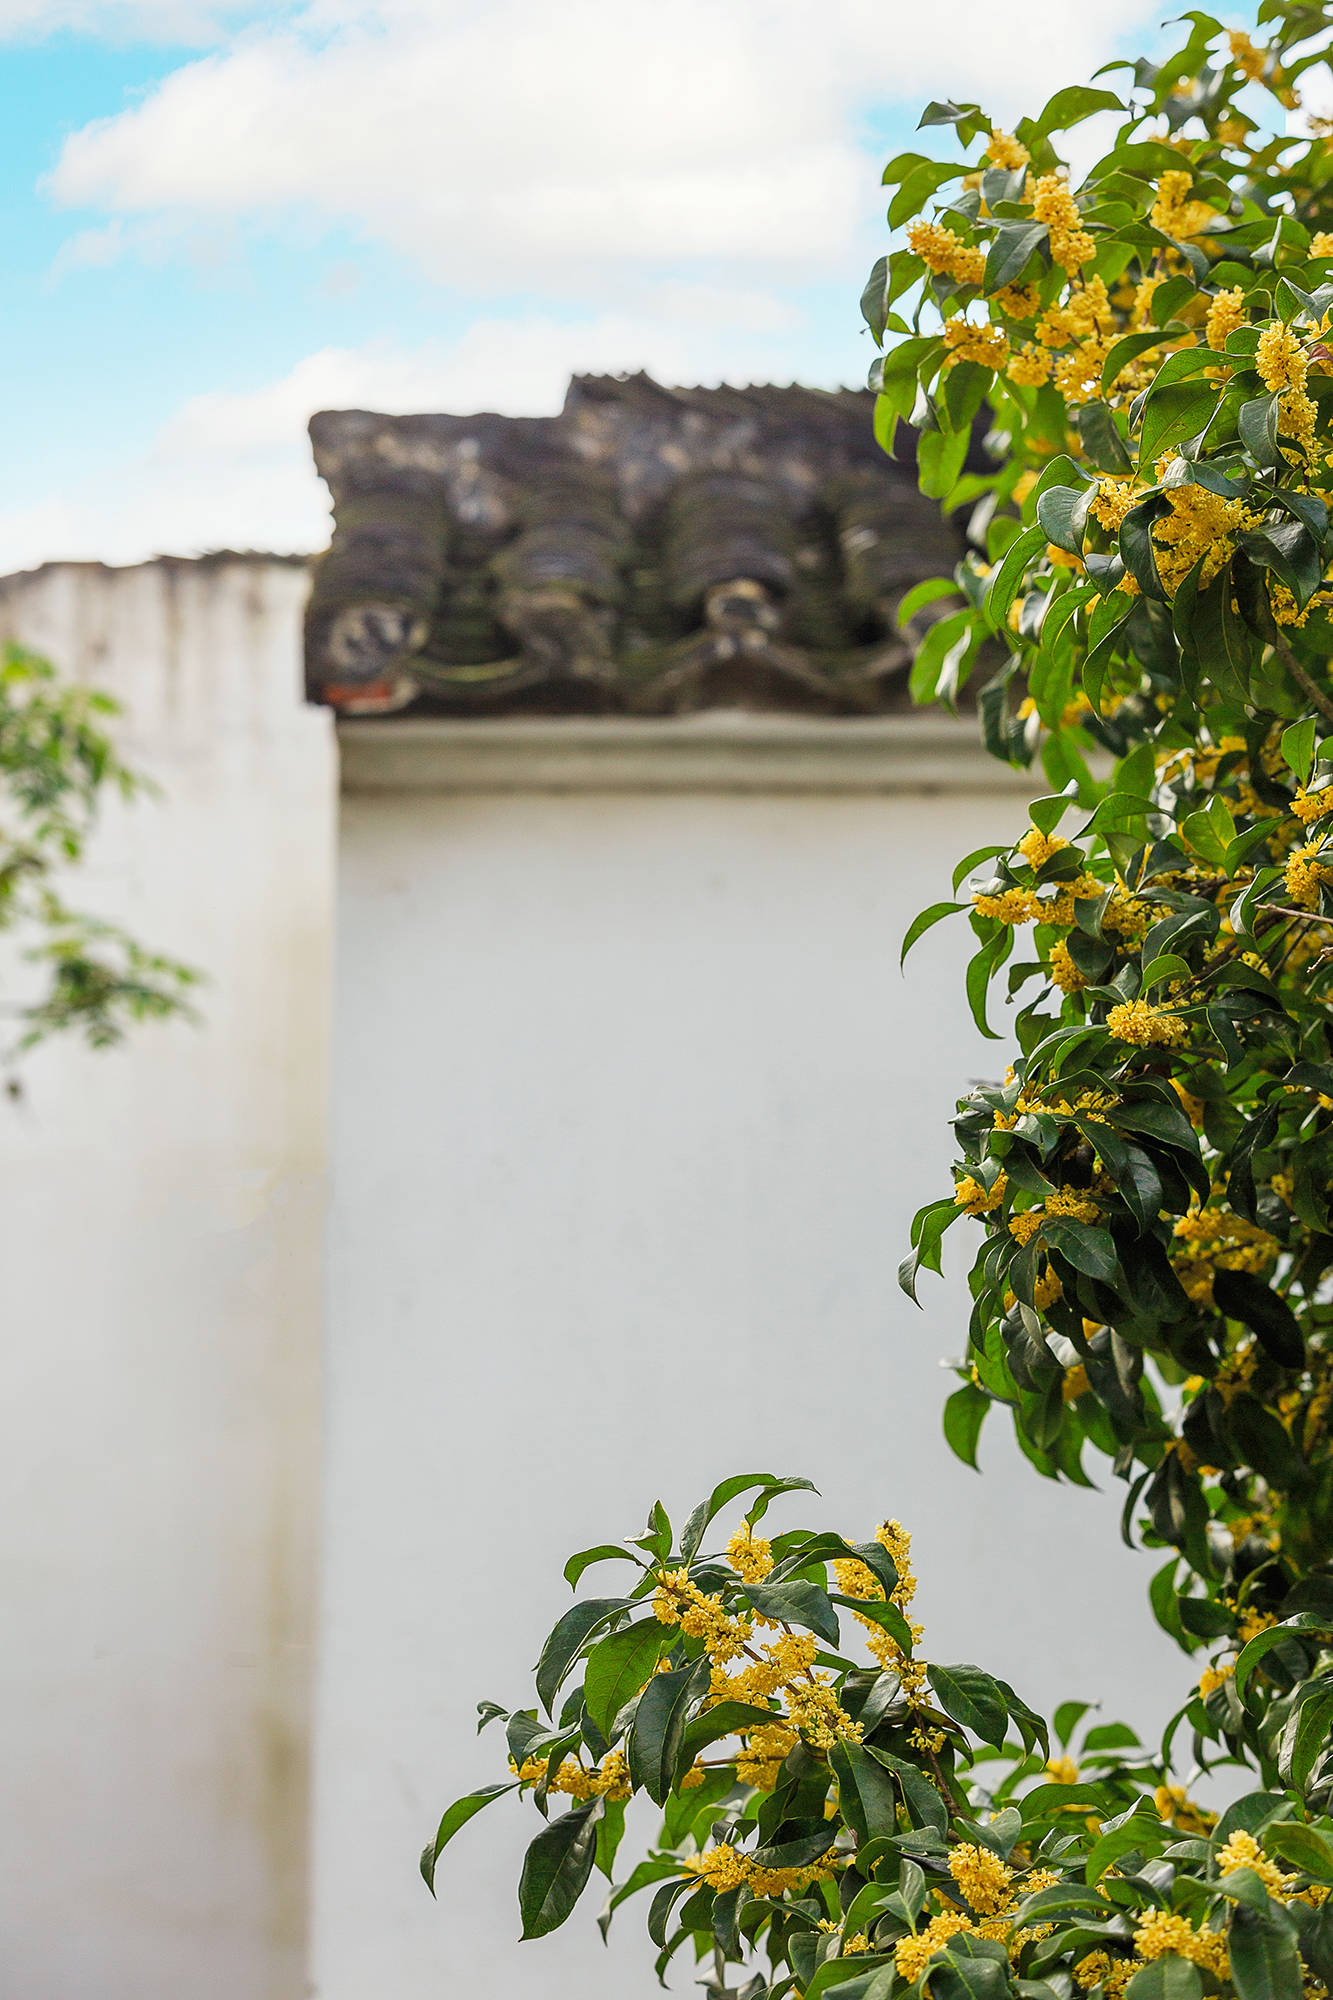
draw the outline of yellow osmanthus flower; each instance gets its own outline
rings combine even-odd
[[[1270,73],[1264,76],[1269,64],[1270,52],[1257,47],[1249,35],[1242,31],[1230,31],[1227,36],[1229,52],[1234,63],[1246,79],[1252,81],[1264,81],[1286,108],[1296,108],[1299,102],[1297,92],[1286,84],[1284,71],[1278,63],[1273,63]]]
[[[1112,1037],[1140,1046],[1175,1046],[1184,1041],[1188,1033],[1187,1025],[1174,1014],[1160,1009],[1141,999],[1122,1003],[1110,1009],[1106,1025]]]
[[[907,234],[908,247],[918,255],[933,273],[947,275],[960,284],[982,285],[987,255],[983,249],[966,244],[952,231],[940,224],[919,219],[910,225]]]
[[[1090,504],[1090,511],[1101,526],[1111,533],[1117,533],[1126,515],[1136,503],[1139,496],[1139,485],[1132,475],[1101,475],[1096,493]]]
[[[1063,992],[1073,995],[1083,990],[1087,983],[1086,977],[1073,961],[1066,943],[1061,939],[1052,947],[1049,960],[1050,975],[1054,984]]]
[[[954,360],[973,362],[985,367],[998,368],[1004,366],[1009,350],[1008,339],[1002,327],[986,324],[975,324],[962,317],[952,317],[945,322],[943,339]]]
[[[995,166],[1014,172],[1027,165],[1030,159],[1029,151],[1017,138],[996,127],[992,127],[985,151],[985,157]]]
[[[1032,319],[1038,310],[1039,295],[1034,285],[1009,284],[1001,288],[989,297],[991,304],[997,307],[1005,317],[1018,321]]]
[[[1238,1828],[1230,1836],[1217,1855],[1218,1872],[1224,1877],[1245,1868],[1257,1875],[1271,1895],[1279,1900],[1285,1900],[1292,1890],[1292,1879],[1274,1862],[1265,1856],[1259,1843],[1252,1833]]]
[[[1245,324],[1244,291],[1238,286],[1218,291],[1210,304],[1205,323],[1205,345],[1219,352],[1224,348],[1227,336]]]
[[[758,1866],[750,1854],[722,1842],[684,1860],[680,1863],[686,1874],[700,1878],[720,1894],[747,1885],[757,1897],[774,1897],[789,1891],[800,1891],[835,1874],[838,1864],[832,1857],[802,1868],[775,1869]]]
[[[1046,834],[1034,826],[1029,829],[1017,844],[1017,850],[1035,871],[1055,854],[1068,848],[1069,842],[1065,837],[1057,834]]]
[[[1177,1955],[1223,1979],[1228,1976],[1229,1968],[1226,1940],[1221,1933],[1195,1929],[1183,1915],[1165,1911],[1152,1911],[1141,1920],[1134,1933],[1134,1945],[1141,1959],[1149,1963],[1168,1954]]]
[[[1006,371],[1009,380],[1019,387],[1042,387],[1050,380],[1053,368],[1053,360],[1049,353],[1031,343],[1027,343],[1016,353],[1011,354]]]
[[[1033,1289],[1033,1303],[1036,1310],[1043,1311],[1063,1297],[1062,1281],[1054,1270],[1049,1267],[1036,1279]]]
[[[1065,1785],[1075,1785],[1079,1778],[1079,1767],[1074,1757],[1062,1755],[1046,1761],[1045,1769],[1046,1775],[1054,1783]],[[1030,1891],[1031,1885],[1029,1881],[1023,1886]]]
[[[915,1935],[902,1938],[895,1946],[895,1963],[899,1976],[908,1981],[915,1981],[925,1969],[932,1957],[945,1946],[950,1938],[965,1932],[974,1932],[976,1927],[962,1911],[948,1909],[931,1918],[923,1930]]]
[[[956,1205],[972,1215],[990,1214],[1003,1205],[1008,1185],[1006,1173],[1002,1170],[989,1190],[971,1175],[964,1176],[956,1185],[954,1199]]]
[[[1237,535],[1249,523],[1242,500],[1229,500],[1194,484],[1170,489],[1167,494],[1171,512],[1155,521],[1151,528],[1159,576],[1168,596],[1172,596],[1201,559],[1200,586],[1210,584],[1234,555]]]
[[[1086,1191],[1066,1186],[1062,1186],[1053,1190],[1045,1199],[1045,1209],[1048,1216],[1062,1217],[1090,1225],[1096,1223],[1101,1219],[1102,1211],[1098,1204],[1087,1196]]]
[[[1225,1685],[1226,1681],[1231,1678],[1234,1672],[1234,1664],[1225,1663],[1220,1665],[1211,1665],[1205,1668],[1200,1676],[1198,1686],[1200,1695],[1205,1698]]]
[[[1205,1835],[1216,1822],[1216,1816],[1191,1801],[1184,1786],[1172,1783],[1156,1786],[1153,1796],[1155,1809],[1163,1822],[1175,1826],[1186,1835]]]
[[[738,1781],[762,1791],[771,1791],[776,1786],[783,1762],[799,1740],[798,1732],[783,1722],[760,1726],[750,1731],[745,1745],[735,1760]]]
[[[1035,221],[1046,224],[1050,232],[1049,243],[1052,260],[1073,276],[1096,254],[1096,240],[1082,225],[1082,218],[1065,176],[1060,173],[1047,173],[1029,183]]]
[[[737,1657],[752,1634],[753,1625],[749,1617],[729,1617],[719,1595],[704,1593],[691,1579],[687,1569],[659,1572],[659,1583],[652,1600],[655,1617],[665,1625],[679,1625],[685,1635],[702,1639],[710,1659],[720,1665]]]
[[[1030,891],[1015,887],[993,894],[981,892],[972,895],[972,902],[979,914],[1010,925],[1021,926],[1032,920],[1040,907]]]
[[[1301,787],[1292,801],[1290,810],[1303,824],[1308,825],[1333,809],[1333,785],[1326,785],[1312,793]]]
[[[1298,908],[1309,911],[1317,909],[1321,890],[1327,883],[1333,883],[1333,867],[1319,858],[1324,847],[1321,839],[1303,845],[1294,850],[1286,864],[1284,872],[1286,894]]]
[[[1014,1872],[1010,1866],[988,1848],[963,1843],[954,1849],[948,1860],[949,1872],[977,1916],[996,1915],[1010,1901]]]
[[[1157,185],[1156,197],[1149,218],[1152,225],[1167,235],[1180,241],[1203,233],[1216,212],[1210,203],[1189,198],[1194,176],[1186,169],[1164,171]]]
[[[632,1790],[625,1753],[613,1748],[599,1766],[590,1770],[573,1758],[565,1758],[547,1784],[547,1791],[569,1796],[578,1803],[600,1796],[612,1802],[629,1800]],[[529,1757],[519,1766],[511,1757],[510,1766],[522,1784],[537,1784],[546,1776],[546,1759]]]
[[[1322,257],[1333,256],[1333,232],[1319,231],[1312,236],[1309,254],[1313,257]]]
[[[1304,349],[1292,331],[1284,325],[1277,324],[1264,329],[1259,338],[1255,364],[1266,388],[1273,392],[1304,388],[1307,378],[1308,364]]]
[[[731,1565],[746,1583],[760,1582],[768,1575],[773,1566],[771,1542],[763,1537],[755,1537],[748,1523],[736,1531],[727,1543],[727,1554]]]

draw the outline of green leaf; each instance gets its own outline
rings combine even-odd
[[[1314,1767],[1327,1745],[1333,1729],[1333,1681],[1325,1679],[1304,1695],[1286,1723],[1279,1743],[1278,1760],[1280,1776],[1298,1790],[1303,1791]]]
[[[531,1842],[524,1857],[519,1886],[519,1902],[524,1940],[546,1935],[564,1923],[590,1878],[596,1854],[597,1825],[605,1809],[606,1801],[600,1797],[588,1805],[572,1809],[546,1825]]]
[[[1057,90],[1034,122],[1036,131],[1044,136],[1054,131],[1067,129],[1100,111],[1124,111],[1126,107],[1113,92],[1086,85],[1074,85]]]
[[[1240,1320],[1249,1327],[1263,1347],[1281,1366],[1291,1369],[1303,1369],[1306,1358],[1305,1345],[1299,1323],[1287,1302],[1261,1279],[1247,1271],[1219,1268],[1215,1274],[1213,1292],[1215,1303],[1228,1317]]]
[[[1329,1620],[1320,1614],[1300,1613],[1256,1635],[1241,1651],[1234,1670],[1234,1685],[1237,1696],[1243,1696],[1250,1677],[1265,1657],[1274,1647],[1310,1632],[1326,1633],[1330,1631]]]
[[[485,1786],[455,1801],[444,1813],[433,1842],[423,1850],[420,1861],[420,1871],[428,1889],[435,1895],[435,1874],[438,1860],[445,1846],[468,1821],[494,1799],[517,1788],[517,1780]]]
[[[1202,1979],[1196,1967],[1186,1959],[1171,1954],[1151,1962],[1133,1975],[1125,1989],[1126,2000],[1200,2000],[1203,1993]]]
[[[1241,546],[1255,563],[1274,572],[1303,608],[1320,584],[1323,566],[1319,546],[1305,525],[1297,520],[1268,524],[1258,530],[1241,535]]]
[[[965,1384],[945,1401],[943,1424],[945,1437],[955,1455],[974,1470],[978,1470],[977,1451],[982,1426],[991,1407],[991,1400],[977,1385],[970,1383]]]
[[[645,1789],[656,1804],[663,1805],[674,1783],[681,1758],[689,1704],[708,1686],[710,1664],[706,1655],[696,1661],[654,1676],[645,1688],[636,1708],[626,1750],[633,1787]]]
[[[563,1573],[571,1588],[576,1588],[581,1576],[587,1568],[600,1562],[609,1560],[638,1561],[627,1551],[618,1545],[598,1545],[573,1555],[566,1564]]]
[[[732,1734],[773,1723],[775,1711],[759,1706],[736,1701],[721,1701],[687,1724],[683,1739],[681,1762],[687,1769],[703,1748]]]
[[[777,1583],[769,1581],[745,1586],[744,1593],[753,1608],[763,1616],[785,1623],[804,1626],[835,1647],[840,1643],[839,1621],[828,1594],[813,1583],[793,1579]]]
[[[934,904],[914,918],[905,936],[900,956],[900,966],[913,946],[927,931],[944,918],[968,908],[968,904],[946,901]]]
[[[1262,1838],[1265,1851],[1291,1864],[1316,1881],[1333,1885],[1333,1847],[1325,1836],[1315,1828],[1297,1821],[1282,1821],[1266,1830]]]
[[[1316,718],[1310,715],[1289,726],[1281,734],[1281,749],[1283,757],[1303,785],[1307,784],[1312,766],[1316,733]]]
[[[1090,486],[1080,490],[1059,486],[1055,486],[1042,493],[1037,502],[1038,521],[1049,541],[1068,553],[1081,556],[1090,500],[1098,489]]]
[[[765,1473],[744,1473],[730,1476],[715,1487],[708,1499],[693,1510],[683,1529],[681,1549],[682,1558],[687,1564],[692,1562],[702,1542],[703,1536],[713,1519],[734,1500],[747,1492],[758,1489],[771,1498],[793,1490],[816,1491],[808,1480]]]
[[[1008,1726],[1008,1710],[1002,1694],[994,1679],[977,1667],[964,1664],[946,1667],[931,1665],[928,1669],[929,1682],[941,1706],[951,1718],[985,1741],[1002,1747]]]
[[[1123,519],[1119,533],[1119,549],[1126,569],[1135,579],[1146,597],[1163,602],[1168,601],[1157,570],[1156,556],[1151,537],[1152,523],[1166,510],[1161,495],[1154,495],[1130,510]]]
[[[1275,466],[1279,461],[1277,438],[1280,407],[1280,396],[1275,393],[1246,402],[1240,409],[1237,420],[1241,442],[1261,466]]]
[[[843,1739],[832,1752],[831,1761],[838,1780],[843,1815],[862,1841],[897,1834],[897,1791],[885,1768],[858,1743]]]
[[[830,1600],[835,1604],[851,1609],[878,1625],[892,1636],[905,1653],[911,1653],[914,1642],[909,1622],[898,1607],[889,1601],[856,1599],[835,1593]]]
[[[1038,523],[1028,528],[1011,544],[988,586],[985,602],[986,614],[996,632],[1002,629],[1028,566],[1044,548],[1047,537]]]
[[[540,1699],[549,1714],[554,1714],[553,1702],[565,1677],[586,1642],[599,1627],[625,1608],[629,1600],[622,1598],[586,1601],[571,1608],[558,1622],[545,1643],[535,1671],[536,1688]]]
[[[1049,233],[1048,224],[1027,222],[1003,222],[999,227],[987,257],[983,283],[986,293],[992,293],[1017,279],[1041,244],[1047,240]]]
[[[1303,1986],[1301,1958],[1293,1937],[1256,1911],[1239,1904],[1233,1911],[1228,1937],[1231,1979],[1239,2000],[1302,2000]]]
[[[1123,335],[1112,344],[1103,367],[1101,385],[1103,392],[1109,390],[1122,370],[1132,361],[1154,348],[1166,344],[1173,336],[1165,331],[1146,331]]]
[[[647,1684],[663,1651],[674,1641],[675,1632],[654,1618],[613,1633],[600,1641],[589,1654],[584,1677],[584,1704],[593,1723],[603,1737],[610,1738],[615,1720],[626,1703]]]
[[[1161,390],[1153,396],[1144,411],[1139,435],[1139,456],[1141,468],[1150,474],[1157,460],[1168,447],[1191,438],[1205,428],[1218,404],[1220,391],[1217,385],[1209,382],[1187,381]]]

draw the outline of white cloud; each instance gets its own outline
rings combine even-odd
[[[161,552],[187,555],[221,547],[306,551],[324,546],[328,531],[327,495],[313,473],[304,426],[316,409],[360,407],[388,412],[497,410],[510,414],[553,414],[560,408],[570,374],[647,370],[664,381],[693,383],[825,377],[801,347],[805,331],[792,311],[763,296],[675,287],[644,296],[639,315],[612,313],[576,319],[478,319],[456,341],[409,348],[387,341],[356,348],[328,347],[306,357],[281,377],[247,391],[198,393],[169,417],[140,461],[86,477],[77,502],[52,496],[0,515],[0,575],[53,557],[130,563]]]
[[[294,13],[238,33],[229,46],[179,68],[140,102],[69,137],[49,184],[58,201],[116,217],[170,219],[189,229],[204,219],[243,218],[262,227],[297,214],[352,228],[411,257],[434,279],[483,290],[609,297],[624,273],[715,263],[773,278],[806,277],[844,262],[877,204],[866,123],[888,98],[914,104],[930,94],[977,95],[1006,117],[1106,59],[1117,35],[1153,14],[1152,0],[1096,0],[1075,9],[1065,0],[827,0],[815,15],[804,0],[676,0],[669,13],[649,0],[569,0],[560,8],[521,0],[312,0]]]

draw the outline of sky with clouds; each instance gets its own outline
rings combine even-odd
[[[671,383],[792,379],[830,385],[862,381],[871,354],[856,311],[861,283],[885,239],[879,167],[910,138],[922,102],[933,96],[978,97],[1002,122],[1041,104],[1052,89],[1155,41],[1162,8],[1143,0],[564,0],[306,0],[262,8],[241,0],[0,0],[7,181],[3,220],[6,489],[0,496],[0,573],[59,557],[125,561],[224,546],[308,551],[327,539],[326,497],[310,466],[303,426],[317,407],[554,412],[570,373],[645,369]]]

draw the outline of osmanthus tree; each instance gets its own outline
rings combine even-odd
[[[579,1600],[546,1641],[533,1706],[506,1714],[510,1777],[450,1807],[422,1863],[431,1883],[446,1841],[490,1798],[514,1789],[543,1814],[519,1883],[525,1937],[560,1924],[598,1868],[612,1883],[602,1921],[643,1890],[661,1972],[678,1951],[700,1959],[712,1995],[895,2000],[894,1996],[1290,2000],[1333,1990],[1333,835],[1333,150],[1298,95],[1330,44],[1325,8],[1264,0],[1254,38],[1194,12],[1179,53],[1065,92],[1006,134],[977,105],[931,105],[922,124],[953,132],[954,158],[909,153],[889,165],[890,222],[906,239],[875,268],[863,307],[887,353],[876,371],[883,442],[914,428],[922,486],[967,523],[971,550],[957,571],[904,603],[904,619],[941,600],[914,669],[917,697],[952,702],[973,673],[991,750],[1045,774],[1023,838],[963,857],[952,900],[922,913],[906,940],[955,915],[977,936],[966,987],[979,1025],[1006,999],[1014,1008],[1008,1073],[959,1104],[956,1184],[917,1216],[903,1284],[938,1266],[947,1227],[978,1229],[967,1356],[945,1430],[969,1463],[990,1405],[1003,1404],[1041,1474],[1084,1482],[1088,1446],[1126,1482],[1125,1531],[1169,1552],[1150,1592],[1157,1616],[1184,1648],[1212,1655],[1154,1755],[1115,1725],[1085,1731],[1077,1704],[1056,1712],[1056,1741],[1010,1686],[982,1670],[923,1658],[906,1533],[893,1521],[857,1544],[823,1531],[756,1532],[772,1499],[805,1484],[759,1474],[724,1482],[677,1534],[659,1505],[641,1538],[574,1557],[567,1578],[613,1558],[634,1566],[619,1595]],[[1239,1767],[1258,1783],[1215,1821],[1172,1775],[1171,1757]],[[658,1840],[622,1881],[614,1876],[626,1801],[642,1790],[666,1812]],[[1097,112],[1122,121],[1109,148],[1075,185],[1057,150],[1063,134]],[[718,1513],[746,1498],[749,1512],[721,1547],[704,1548]]]
[[[143,947],[118,927],[74,909],[66,900],[63,883],[84,856],[100,802],[108,792],[129,800],[145,791],[145,781],[119,760],[109,729],[118,705],[102,692],[61,681],[50,662],[11,643],[0,650],[0,927],[36,972],[12,981],[27,990],[3,1002],[0,1057],[6,1064],[52,1034],[74,1031],[95,1048],[117,1044],[133,1023],[180,1014],[196,975],[187,967]]]

